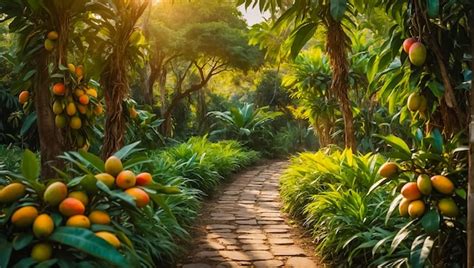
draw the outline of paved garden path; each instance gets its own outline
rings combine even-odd
[[[280,174],[287,164],[286,162],[271,162],[253,168],[240,174],[218,194],[218,198],[206,205],[200,217],[200,224],[197,228],[193,245],[189,257],[181,262],[178,267],[188,268],[231,267],[289,267],[304,268],[323,267],[314,260],[310,251],[305,251],[302,241],[297,236],[298,231],[286,223],[286,218],[280,210],[281,206],[278,189]]]

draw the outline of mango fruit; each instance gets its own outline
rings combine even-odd
[[[431,180],[433,188],[440,193],[448,195],[451,195],[454,191],[454,185],[451,180],[444,176],[438,175],[436,176],[431,177]]]
[[[404,52],[408,54],[409,52],[410,47],[416,42],[418,41],[414,38],[413,37],[405,39],[402,46],[403,46],[403,48]]]
[[[99,104],[94,108],[93,112],[94,110],[94,114],[98,116],[99,115],[103,113],[103,108],[101,104]]]
[[[68,69],[71,73],[75,73],[76,68],[74,64],[70,63],[68,64],[67,65]]]
[[[67,105],[66,109],[66,113],[70,116],[74,116],[76,114],[77,110],[76,105],[72,102],[71,102]]]
[[[105,172],[113,176],[115,176],[119,174],[123,169],[123,167],[122,163],[120,159],[114,156],[112,156],[108,158],[105,163]]]
[[[51,259],[53,250],[51,244],[47,243],[37,243],[32,249],[31,254],[31,258],[38,262],[42,262]]]
[[[51,31],[47,34],[47,38],[51,40],[57,40],[59,36],[59,34],[55,31]]]
[[[53,104],[53,113],[57,115],[61,114],[64,110],[64,109],[61,102],[59,101],[55,101]]]
[[[51,39],[46,39],[44,42],[44,46],[45,50],[49,51],[49,52],[53,50],[55,46],[55,45],[54,41],[50,40]]]
[[[75,215],[79,215],[84,214],[85,210],[85,207],[82,202],[74,198],[66,198],[60,203],[59,208],[60,213],[65,216],[70,217]]]
[[[24,103],[28,102],[30,95],[31,94],[27,91],[22,91],[19,95],[19,99],[18,99],[20,104],[24,104]]]
[[[103,211],[97,210],[95,210],[91,212],[88,217],[91,223],[94,224],[106,225],[110,224],[111,220],[110,216],[105,212]]]
[[[135,201],[137,207],[141,208],[146,206],[149,203],[150,199],[148,194],[143,190],[139,188],[135,187],[125,190],[125,193],[133,197]]]
[[[414,200],[418,199],[421,197],[421,193],[418,188],[417,185],[417,183],[413,182],[408,182],[403,186],[401,190],[401,195],[402,193],[403,197],[411,201]]]
[[[66,223],[66,226],[72,227],[83,228],[90,228],[91,224],[89,218],[83,215],[76,215],[69,218]]]
[[[443,198],[438,201],[438,208],[441,214],[448,217],[457,217],[459,214],[459,209],[458,207],[452,198]]]
[[[0,190],[0,203],[11,203],[21,198],[26,195],[26,186],[20,183],[11,183]]]
[[[417,218],[423,215],[425,211],[425,205],[423,201],[421,200],[415,200],[410,203],[408,207],[408,213],[411,218]]]
[[[107,173],[102,173],[95,175],[95,178],[100,181],[107,185],[109,188],[113,188],[113,187],[115,183],[115,178],[111,175]]]
[[[153,180],[151,174],[147,172],[145,172],[138,174],[136,177],[136,185],[145,186],[151,184]]]
[[[410,46],[409,53],[409,58],[412,64],[416,66],[422,66],[425,62],[427,53],[426,48],[421,42],[415,42]]]
[[[119,248],[121,244],[119,240],[116,235],[109,232],[101,231],[102,232],[98,232],[94,233],[100,238],[101,238],[116,248]]]
[[[45,202],[53,206],[57,206],[59,204],[67,197],[68,191],[67,185],[61,182],[54,182],[47,187],[44,193],[43,198]]]
[[[87,106],[80,104],[79,105],[78,103],[77,108],[79,112],[79,113],[84,114],[88,113],[87,112]]]
[[[32,225],[38,215],[38,211],[35,207],[31,206],[26,206],[18,209],[14,212],[11,218],[11,223],[17,227],[22,228],[27,227]]]
[[[426,174],[422,174],[418,176],[417,181],[417,186],[419,190],[422,194],[427,195],[431,194],[432,190],[432,184],[430,179]]]
[[[96,90],[92,88],[86,90],[86,94],[95,98],[99,97],[98,96],[98,94]]]
[[[75,116],[71,118],[69,125],[71,128],[77,130],[81,128],[82,126],[82,122],[80,118],[81,117]]]
[[[137,118],[138,114],[138,113],[134,107],[133,107],[129,109],[129,113],[131,118],[133,119]]]
[[[77,66],[75,69],[75,73],[78,78],[82,78],[84,75],[84,67],[81,65]]]
[[[420,107],[422,102],[422,100],[421,96],[417,93],[413,93],[409,95],[407,102],[407,106],[409,110],[413,112],[417,111]]]
[[[56,127],[61,129],[65,127],[66,127],[67,123],[67,120],[65,116],[61,115],[56,115],[55,120],[55,125]]]
[[[61,96],[65,95],[66,91],[65,85],[62,83],[55,83],[53,86],[52,90],[55,95]]]
[[[69,193],[68,197],[74,198],[82,202],[84,206],[87,206],[89,202],[89,199],[86,193],[82,191],[74,191],[70,193]]]
[[[89,102],[90,100],[88,95],[83,95],[79,98],[79,102],[83,105],[85,105],[89,104]]]
[[[47,214],[40,214],[35,220],[33,224],[33,232],[36,238],[45,238],[52,234],[54,230],[54,223],[52,218]]]
[[[118,174],[116,180],[116,184],[119,188],[126,189],[133,187],[136,183],[136,177],[134,173],[132,171],[128,170],[124,170]]]
[[[419,107],[418,110],[420,113],[424,113],[427,109],[428,105],[427,103],[427,99],[423,96],[421,96],[421,102]]]
[[[394,176],[398,173],[399,169],[396,163],[390,162],[386,162],[388,163],[385,163],[379,168],[378,173],[383,177],[390,178]]]
[[[410,205],[411,201],[405,198],[402,198],[401,202],[399,204],[399,210],[400,216],[404,217],[408,217],[409,216],[408,211],[409,203]]]

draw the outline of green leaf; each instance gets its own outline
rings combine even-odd
[[[150,198],[156,203],[160,205],[160,206],[172,219],[176,220],[175,216],[163,197],[164,196],[162,196],[158,194],[149,194]]]
[[[315,32],[317,28],[317,24],[313,22],[307,22],[302,24],[293,32],[292,37],[293,37],[291,49],[291,56],[292,58],[296,58],[296,57],[307,42],[313,37]]]
[[[423,236],[418,236],[415,240],[412,245],[410,256],[410,263],[412,267],[417,268],[421,268],[425,267],[425,263],[428,258],[434,243],[433,239],[429,236],[428,236],[423,240]],[[423,243],[420,242],[423,241]]]
[[[33,236],[31,233],[19,233],[13,240],[13,248],[17,251],[22,249],[26,247],[32,242],[34,237]]]
[[[378,137],[382,139],[390,145],[393,146],[391,147],[401,153],[404,157],[405,158],[401,160],[407,160],[411,158],[411,152],[409,147],[408,146],[402,139],[391,134],[387,136],[384,136],[376,134],[374,136]]]
[[[408,222],[405,226],[401,228],[392,241],[392,242],[390,250],[390,254],[392,254],[403,241],[404,240],[408,237],[411,232],[411,230],[408,230],[408,226],[409,227],[417,220],[413,220],[409,222]]]
[[[439,13],[439,0],[427,0],[427,13],[429,17],[433,18],[438,17]]]
[[[437,211],[435,210],[431,210],[425,214],[422,218],[421,220],[421,224],[424,230],[429,234],[437,232],[439,229],[441,218]]]
[[[403,198],[404,197],[400,194],[392,201],[387,212],[385,220],[385,224],[387,225],[390,218],[393,213],[396,209]]]
[[[92,256],[102,259],[120,267],[127,267],[127,262],[123,255],[113,247],[104,240],[96,236],[92,231],[85,229],[81,228],[63,227],[58,227],[54,232],[49,238],[49,240],[53,241],[75,248],[84,252]]]
[[[32,182],[33,182],[39,177],[40,173],[40,166],[39,162],[34,153],[27,149],[26,149],[23,155],[23,157],[21,165],[21,171],[23,176],[28,180]]]
[[[465,201],[467,197],[467,195],[466,190],[462,188],[457,188],[455,191],[456,195],[464,199]]]
[[[10,267],[8,266],[10,259],[10,258],[13,248],[11,243],[1,237],[0,238],[0,267]]]
[[[443,151],[443,138],[439,130],[439,129],[436,128],[431,132],[430,137],[433,139],[430,139],[430,142],[433,147],[434,151],[439,154],[441,154]]]
[[[141,142],[139,141],[136,142],[125,146],[115,153],[115,154],[113,155],[122,160],[126,158],[133,153],[134,153],[141,150],[142,149],[135,149],[135,147]]]
[[[129,195],[122,191],[116,190],[118,191],[113,191],[108,188],[103,182],[99,181],[97,181],[96,186],[102,191],[106,193],[111,197],[117,199],[118,199],[127,203],[134,207],[136,207],[135,201],[133,197]]]
[[[81,156],[86,160],[87,160],[89,164],[95,168],[98,172],[104,172],[105,168],[105,166],[104,162],[101,158],[82,149],[80,149],[79,152],[80,156]]]
[[[331,0],[330,3],[330,12],[333,19],[337,21],[341,21],[343,17],[346,10],[347,5],[347,1],[345,0]]]
[[[30,257],[26,258],[24,258],[13,266],[13,268],[26,268],[30,267],[38,262],[35,261],[35,260]]]
[[[20,130],[20,135],[23,136],[30,131],[31,127],[35,124],[37,120],[37,116],[36,112],[33,112],[29,114],[25,119]]]

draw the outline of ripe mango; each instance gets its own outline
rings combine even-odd
[[[40,214],[35,220],[33,224],[33,232],[36,238],[45,238],[52,234],[54,230],[54,223],[52,218],[47,214]]]
[[[147,172],[145,172],[138,174],[136,177],[136,184],[141,186],[145,186],[150,184],[153,181],[152,176],[151,174]]]
[[[69,125],[71,128],[76,130],[81,128],[82,127],[82,123],[81,119],[77,116],[73,116],[75,117],[72,117]]]
[[[51,244],[47,243],[38,243],[32,248],[31,255],[32,259],[33,259],[38,262],[42,262],[48,260],[52,257],[52,249],[53,251]]]
[[[427,175],[423,174],[422,174],[418,176],[417,181],[417,186],[419,190],[422,194],[427,195],[431,194],[432,190],[432,184],[430,179]]]
[[[67,105],[66,110],[66,111],[69,116],[73,116],[75,115],[77,111],[76,106],[73,102],[71,102]]]
[[[43,197],[44,201],[52,206],[56,206],[59,204],[67,197],[68,191],[67,185],[61,182],[55,182],[50,185],[47,188],[44,193]]]
[[[404,52],[408,54],[409,52],[409,50],[413,43],[417,42],[418,41],[414,38],[408,38],[406,39],[405,39],[402,46],[403,46],[403,48]]]
[[[66,223],[66,226],[81,228],[90,228],[91,223],[88,217],[87,217],[83,215],[76,215],[69,218]]]
[[[113,188],[113,187],[115,183],[115,178],[111,175],[107,173],[102,173],[95,175],[95,178],[100,181],[107,185],[109,188]]]
[[[62,83],[55,83],[53,86],[52,90],[55,95],[61,96],[65,95],[66,91],[66,88],[64,84]]]
[[[407,102],[407,106],[409,110],[413,112],[417,111],[420,107],[422,103],[422,99],[420,95],[417,93],[413,93],[409,95]]]
[[[19,99],[18,99],[20,104],[24,104],[24,103],[28,102],[30,95],[31,94],[27,91],[22,91],[19,95]]]
[[[404,217],[408,217],[409,216],[408,211],[409,203],[410,205],[411,201],[405,198],[403,198],[399,204],[399,210],[400,216]]]
[[[61,102],[59,101],[55,101],[53,104],[53,113],[57,115],[61,114],[64,110]]]
[[[70,63],[67,65],[69,71],[72,73],[75,73],[76,68],[74,64]]]
[[[399,169],[396,163],[390,162],[386,162],[388,163],[385,163],[379,168],[378,173],[383,177],[390,178],[394,176],[398,173]]]
[[[123,189],[127,189],[132,187],[135,186],[136,182],[136,178],[135,174],[131,171],[127,170],[124,170],[117,175],[116,181],[116,185],[121,188]]]
[[[74,198],[69,198],[64,199],[61,203],[60,202],[59,209],[60,213],[65,216],[70,217],[76,215],[84,214],[85,208],[85,207],[82,202]]]
[[[438,175],[431,177],[431,179],[432,185],[434,189],[443,194],[450,195],[454,192],[454,185],[451,180],[444,176]]]
[[[111,220],[109,215],[105,212],[104,211],[94,210],[89,215],[89,219],[92,224],[97,224],[106,225],[110,224]]]
[[[403,186],[401,190],[401,195],[402,193],[403,197],[411,201],[414,200],[418,199],[421,197],[421,193],[418,188],[416,183],[414,182],[408,182]]]
[[[0,190],[0,203],[10,203],[15,201],[21,198],[26,195],[26,188],[23,184],[19,183],[11,183]]]
[[[99,97],[98,96],[97,91],[95,89],[91,88],[86,90],[86,94],[95,98]]]
[[[47,38],[51,40],[57,40],[59,36],[59,35],[56,31],[52,31],[47,34]]]
[[[413,218],[417,218],[423,215],[425,211],[425,205],[423,201],[419,200],[415,200],[410,203],[408,207],[408,214]]]
[[[79,98],[79,102],[83,105],[85,105],[89,104],[89,102],[90,100],[88,95],[83,95]]]
[[[115,176],[119,174],[123,169],[123,167],[122,163],[120,159],[114,156],[112,156],[108,158],[105,163],[105,169],[106,173],[111,174],[109,175]]]
[[[412,64],[416,66],[422,66],[425,62],[427,53],[426,48],[421,42],[415,42],[415,43],[411,45],[409,52],[409,58]]]
[[[84,206],[87,206],[89,202],[89,199],[86,193],[81,191],[75,191],[70,193],[69,193],[68,197],[74,198],[82,202]]]
[[[56,127],[61,129],[65,127],[66,127],[67,123],[67,120],[65,116],[61,115],[56,115],[55,120],[55,125]]]
[[[94,233],[97,234],[95,235],[101,238],[116,248],[119,248],[121,243],[115,234],[113,234],[109,232],[101,231],[103,232],[98,232]]]
[[[35,207],[31,206],[26,206],[18,209],[14,212],[11,218],[11,223],[17,227],[23,228],[26,227],[31,226],[37,217],[38,215],[38,211]]]
[[[135,199],[136,206],[140,208],[144,207],[149,203],[150,199],[148,194],[143,190],[139,188],[135,187],[134,187],[126,190],[125,193],[131,196]]]
[[[440,199],[438,203],[438,208],[441,214],[448,217],[457,217],[459,214],[459,209],[458,207],[452,198],[442,198],[444,199]]]
[[[79,105],[78,103],[77,108],[79,112],[79,113],[84,114],[88,113],[87,112],[87,106],[80,104]]]

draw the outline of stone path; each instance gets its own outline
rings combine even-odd
[[[189,257],[181,262],[178,266],[183,268],[236,267],[287,267],[304,268],[323,267],[311,257],[310,251],[305,251],[300,245],[300,241],[295,234],[295,230],[287,224],[284,216],[280,211],[281,204],[279,200],[279,179],[282,169],[287,166],[287,162],[272,162],[254,168],[238,175],[219,195],[217,199],[204,207],[200,220],[201,226],[197,227],[196,234]]]

